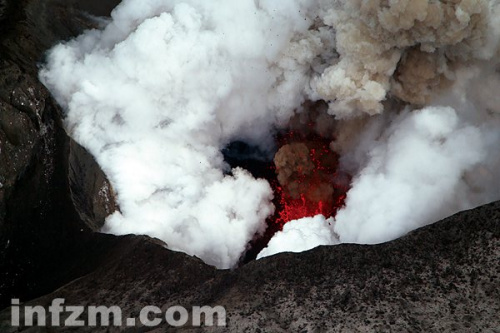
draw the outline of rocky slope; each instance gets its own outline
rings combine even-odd
[[[64,297],[68,305],[121,305],[125,317],[136,317],[143,305],[167,306],[180,304],[188,308],[195,305],[224,305],[228,314],[228,326],[224,328],[176,328],[161,326],[155,331],[288,332],[364,332],[368,331],[421,332],[500,332],[500,203],[495,203],[453,216],[441,222],[416,231],[396,241],[374,246],[346,245],[319,248],[300,254],[282,254],[252,262],[234,271],[219,271],[192,257],[165,249],[159,241],[140,236],[118,237],[91,232],[102,224],[105,215],[116,208],[104,175],[88,153],[67,137],[61,126],[60,111],[37,78],[37,63],[43,59],[43,52],[58,40],[71,37],[93,23],[79,8],[105,16],[116,1],[19,0],[7,2],[0,27],[0,309],[10,305],[10,298],[17,297],[27,304],[49,305],[53,298]],[[26,329],[10,327],[10,308],[0,311],[0,332],[109,331],[105,328]],[[122,330],[132,332],[146,332],[152,329],[135,327]]]
[[[0,19],[0,308],[14,295],[24,298],[32,298],[48,292],[78,276],[83,272],[77,267],[68,270],[65,265],[83,253],[79,240],[102,221],[107,209],[114,210],[114,205],[104,201],[112,195],[106,192],[105,180],[99,168],[88,154],[69,139],[62,129],[59,109],[37,77],[37,64],[42,60],[45,50],[61,39],[66,39],[91,26],[92,22],[83,12],[77,10],[64,1],[4,1],[3,15]],[[90,203],[80,200],[80,191],[102,192],[100,196],[93,196]],[[91,216],[93,220],[88,226],[82,221],[90,221],[86,216]],[[91,182],[87,181],[90,175],[95,179]]]
[[[85,243],[93,256],[98,251],[98,260],[91,263],[84,261],[78,262],[92,268],[92,272],[43,297],[26,303],[48,306],[54,298],[64,298],[67,305],[117,305],[122,308],[124,318],[137,317],[142,307],[148,305],[164,306],[181,305],[189,309],[194,305],[224,305],[228,316],[227,328],[172,328],[165,324],[156,331],[218,332],[498,332],[500,328],[500,208],[499,202],[458,214],[438,223],[416,231],[396,241],[375,246],[345,245],[318,248],[299,254],[286,253],[253,262],[233,271],[220,271],[205,265],[198,259],[167,250],[150,238],[133,236],[119,237],[97,234]],[[0,314],[3,332],[18,332],[9,326],[10,310],[6,309]],[[66,328],[61,331],[89,332],[107,331],[107,328]],[[145,327],[124,329],[129,332],[147,332],[152,330]]]

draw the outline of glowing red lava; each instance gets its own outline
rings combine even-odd
[[[253,172],[254,176],[268,179],[274,191],[273,203],[276,208],[274,214],[267,219],[267,227],[265,233],[257,237],[250,242],[248,249],[241,261],[245,263],[255,259],[258,253],[265,247],[276,232],[280,231],[287,222],[306,217],[311,217],[321,214],[327,217],[335,216],[336,212],[343,206],[350,181],[348,176],[339,172],[338,167],[338,155],[329,148],[330,140],[315,134],[302,134],[302,132],[289,131],[278,135],[277,142],[280,149],[276,155],[273,162],[262,162],[250,159],[241,161],[239,165]]]
[[[274,220],[281,230],[283,225],[289,221],[321,214],[327,217],[334,216],[338,209],[343,206],[348,186],[345,177],[340,176],[338,172],[338,155],[329,148],[330,140],[311,133],[305,137],[290,130],[278,139],[280,148],[275,157],[275,169],[279,180],[272,183],[276,198],[275,203],[277,210]]]

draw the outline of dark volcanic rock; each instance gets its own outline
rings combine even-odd
[[[224,328],[183,328],[178,331],[201,332],[207,331],[226,332],[497,332],[500,327],[500,201],[477,209],[458,214],[436,224],[423,228],[395,241],[374,246],[352,245],[321,247],[299,254],[286,253],[256,261],[233,271],[218,271],[187,255],[170,251],[143,237],[98,235],[86,244],[102,249],[100,259],[91,273],[46,296],[26,303],[48,307],[54,298],[64,298],[67,305],[118,305],[122,308],[124,317],[138,317],[141,307],[148,305],[164,306],[181,305],[190,308],[195,305],[224,305],[228,314],[228,326]],[[0,314],[4,332],[14,332],[18,330],[9,326],[11,310],[7,309]],[[53,328],[51,331],[106,332],[107,328]],[[146,332],[151,329],[128,328],[130,332]],[[161,326],[158,331],[176,331],[173,327]]]
[[[70,153],[70,142],[61,125],[60,110],[38,79],[38,63],[47,49],[58,41],[75,35],[94,24],[87,14],[77,11],[66,1],[13,0],[0,3],[3,13],[0,19],[0,308],[8,304],[11,297],[33,298],[51,291],[85,272],[83,268],[73,265],[72,259],[84,256],[84,241],[89,232],[87,225],[79,217],[91,212],[98,222],[105,209],[113,209],[112,202],[104,207],[97,198],[88,206],[77,205],[78,214],[71,199],[68,181],[68,157]],[[104,184],[99,167],[90,159],[86,157],[83,150],[72,143],[73,150],[72,167],[77,167],[81,162],[80,174],[72,173],[72,193],[78,193],[80,181],[90,174],[96,175],[95,185]],[[89,184],[83,190],[92,189]]]
[[[80,217],[92,231],[97,231],[103,226],[106,217],[118,209],[112,188],[107,178],[93,157],[88,151],[79,145],[74,140],[70,140],[69,169],[69,178],[71,193],[71,197]]]

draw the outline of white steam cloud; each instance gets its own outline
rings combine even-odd
[[[260,257],[283,251],[300,251],[321,245],[349,242],[373,243],[389,240],[459,210],[500,198],[499,160],[491,155],[500,142],[497,94],[489,86],[500,83],[499,76],[494,72],[497,43],[496,1],[412,1],[214,0],[125,0],[114,11],[104,29],[88,31],[76,39],[52,48],[40,76],[65,111],[67,132],[93,154],[113,184],[121,210],[108,218],[103,232],[147,234],[164,240],[169,248],[197,256],[221,269],[235,266],[252,238],[265,230],[265,219],[273,213],[272,190],[266,180],[256,179],[243,169],[230,170],[223,160],[221,149],[232,140],[243,140],[266,149],[272,145],[272,129],[284,127],[304,101],[324,99],[329,103],[329,114],[339,118],[332,145],[342,154],[341,165],[354,176],[345,206],[332,221],[320,216],[291,222],[273,238]],[[395,108],[383,105],[386,99],[398,100],[418,107]]]
[[[47,67],[41,72],[41,77],[67,112],[66,123],[70,134],[96,157],[115,189],[121,210],[108,218],[104,231],[119,234],[134,233],[147,234],[164,240],[170,248],[198,256],[210,264],[225,268],[235,264],[254,235],[265,231],[265,218],[273,212],[272,192],[267,181],[254,179],[247,171],[237,169],[227,176],[220,149],[234,138],[264,143],[270,139],[270,129],[287,121],[295,106],[301,102],[301,91],[306,83],[300,81],[300,70],[293,71],[294,65],[284,60],[286,68],[280,68],[281,53],[294,35],[307,30],[311,22],[304,14],[307,10],[304,1],[289,1],[285,3],[223,0],[215,2],[201,0],[184,1],[128,0],[114,10],[111,21],[103,31],[93,30],[68,43],[56,46],[49,54]],[[289,72],[293,78],[286,82],[281,78]]]
[[[369,243],[378,243],[393,239],[421,226],[438,220],[458,211],[471,208],[492,199],[499,198],[500,190],[492,184],[487,188],[474,188],[475,182],[486,176],[481,171],[491,174],[499,165],[486,163],[487,150],[495,149],[488,142],[494,132],[484,133],[485,128],[464,121],[461,114],[449,107],[428,107],[419,111],[405,112],[389,120],[379,118],[378,121],[389,123],[382,133],[370,132],[363,139],[368,145],[367,162],[359,161],[362,167],[353,181],[352,188],[348,193],[346,207],[338,212],[335,219],[334,229],[342,242]],[[381,126],[375,122],[370,126]],[[496,136],[496,143],[500,137]]]
[[[297,220],[291,221],[285,224],[282,231],[277,232],[270,241],[265,249],[258,254],[258,259],[278,253],[283,252],[302,252],[321,245],[332,245],[340,243],[332,228],[333,218],[326,219],[321,214],[311,218],[304,218]]]

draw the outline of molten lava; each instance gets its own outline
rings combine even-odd
[[[311,134],[304,136],[291,131],[280,137],[278,141],[281,146],[274,158],[275,169],[278,180],[272,184],[275,192],[277,211],[274,220],[281,230],[283,225],[289,221],[321,214],[327,217],[334,216],[338,209],[343,206],[347,190],[347,184],[341,181],[338,172],[338,155],[329,148],[330,140]]]
[[[338,155],[328,147],[331,140],[315,134],[311,131],[305,132],[303,128],[299,131],[290,130],[277,136],[279,149],[274,158],[274,163],[262,158],[254,158],[260,155],[254,148],[242,142],[233,142],[224,151],[225,160],[233,167],[238,166],[250,171],[255,177],[267,179],[273,188],[274,196],[275,213],[267,219],[267,227],[265,233],[252,240],[241,262],[245,263],[255,259],[258,253],[265,247],[276,232],[280,231],[287,222],[306,217],[310,217],[321,214],[327,217],[335,216],[336,212],[343,206],[350,180],[347,175],[341,174],[338,170]]]

